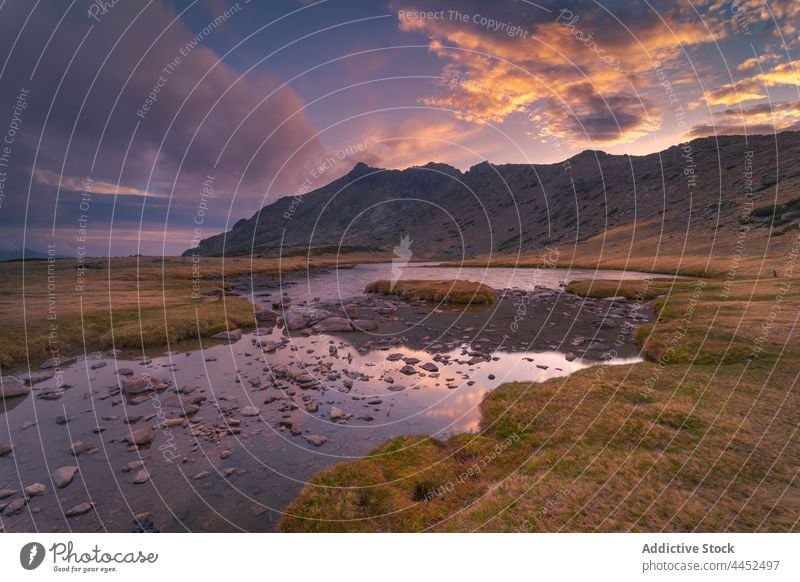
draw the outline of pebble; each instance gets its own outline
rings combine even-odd
[[[95,504],[91,502],[84,502],[69,508],[71,509],[66,510],[64,515],[69,518],[85,514],[92,510]]]
[[[63,488],[69,485],[72,481],[75,475],[79,470],[79,468],[75,466],[64,466],[54,471],[52,475],[52,479],[57,489]]]

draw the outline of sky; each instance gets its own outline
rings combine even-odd
[[[795,0],[543,0],[535,3],[522,0],[250,0],[0,0],[0,256],[25,248],[64,256],[147,255],[179,254],[197,240],[225,230],[276,199],[319,187],[347,173],[357,161],[381,168],[403,168],[435,161],[466,169],[479,163],[556,163],[587,149],[634,155],[653,153],[700,136],[751,134],[800,129],[799,57],[800,3]]]

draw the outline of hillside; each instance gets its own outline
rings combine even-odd
[[[646,156],[611,155],[597,151],[585,151],[558,165],[493,165],[484,161],[465,172],[441,163],[399,170],[378,169],[359,163],[346,175],[299,198],[285,197],[265,207],[249,219],[239,220],[231,231],[202,240],[196,252],[205,255],[280,255],[321,247],[390,251],[404,234],[410,235],[415,258],[460,259],[495,253],[507,256],[532,253],[548,245],[581,244],[638,227],[652,240],[655,236],[661,252],[680,252],[688,240],[707,241],[739,236],[742,214],[755,209],[750,226],[767,237],[780,236],[800,218],[800,132],[787,132],[772,136],[724,136],[699,139]],[[750,180],[753,194],[752,209],[747,207],[746,189]],[[773,204],[784,204],[772,225]]]

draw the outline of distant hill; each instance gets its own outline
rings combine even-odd
[[[0,248],[0,262],[25,259],[28,260],[37,260],[46,259],[48,256],[46,252],[42,252],[27,248],[15,247],[17,248]]]
[[[233,255],[256,254],[270,256],[324,248],[391,251],[405,234],[411,237],[414,257],[440,259],[533,252],[547,245],[575,244],[636,223],[649,225],[659,240],[684,240],[687,232],[710,240],[719,229],[738,232],[747,187],[752,188],[754,208],[752,227],[785,232],[800,220],[800,132],[787,132],[774,136],[725,136],[702,138],[646,156],[611,155],[598,151],[584,151],[563,163],[543,165],[493,165],[485,161],[464,172],[444,164],[431,163],[402,170],[378,169],[359,163],[348,174],[323,187],[298,198],[285,197],[265,207],[248,219],[239,220],[229,232],[207,238],[184,254]]]

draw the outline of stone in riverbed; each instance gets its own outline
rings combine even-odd
[[[275,322],[277,319],[277,313],[269,309],[265,309],[256,313],[255,316],[256,320],[260,322]]]
[[[0,457],[4,457],[9,455],[13,450],[13,445],[5,443],[0,443]]]
[[[76,457],[83,454],[89,454],[97,452],[97,450],[91,443],[87,443],[82,441],[76,441],[71,444],[71,453]]]
[[[398,371],[403,374],[406,375],[412,375],[418,372],[416,370],[413,366],[410,365],[406,365]]]
[[[144,374],[139,376],[122,380],[121,384],[121,388],[124,394],[128,396],[132,396],[152,391],[162,391],[168,388],[167,384],[152,376]]]
[[[17,491],[12,489],[0,489],[0,500],[7,498],[17,493]]]
[[[147,482],[150,478],[149,473],[146,469],[141,469],[143,470],[138,471],[134,478],[134,484],[142,484]]]
[[[46,485],[39,483],[34,483],[23,488],[25,493],[29,498],[32,497],[44,495],[47,491]]]
[[[2,516],[12,516],[22,511],[27,503],[27,499],[23,497],[24,498],[19,498],[12,501],[3,509]]]
[[[76,505],[65,511],[64,515],[69,518],[85,514],[92,510],[94,505],[92,502],[84,502]]]
[[[148,445],[154,441],[156,435],[155,430],[151,427],[143,427],[130,433],[127,438],[129,444],[140,446]]]
[[[353,331],[352,325],[348,319],[337,317],[329,317],[319,322],[313,326],[313,331],[318,333],[339,332],[346,332]]]
[[[79,470],[79,468],[75,466],[65,466],[53,471],[52,478],[53,482],[58,489],[63,488],[69,485],[72,481],[75,475]]]
[[[222,340],[231,341],[235,342],[240,340],[242,336],[242,330],[237,328],[237,329],[226,331],[221,332],[213,335],[211,339],[217,339]]]
[[[325,310],[317,308],[304,306],[292,306],[287,308],[284,312],[283,318],[287,329],[291,331],[303,329],[315,324],[320,321],[331,317],[333,314]]]
[[[372,331],[377,329],[379,325],[378,320],[372,319],[353,319],[352,324],[353,328],[357,331]]]
[[[77,358],[50,358],[40,365],[39,368],[44,370],[45,369],[58,368],[65,367],[75,362]]]
[[[25,396],[30,393],[30,388],[24,385],[22,381],[13,376],[4,376],[0,381],[0,399],[12,398],[21,396]]]
[[[429,362],[420,366],[420,368],[428,372],[434,373],[439,371],[439,368],[434,364]]]
[[[247,406],[241,409],[241,415],[248,417],[254,417],[259,415],[260,413],[259,409],[254,406]]]
[[[330,412],[330,417],[332,421],[342,420],[346,419],[351,416],[345,412],[337,407],[333,406]]]
[[[317,447],[324,445],[328,440],[328,438],[322,435],[305,435],[304,438],[311,444]]]

